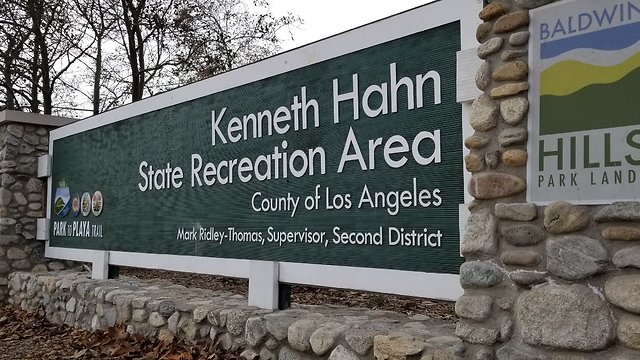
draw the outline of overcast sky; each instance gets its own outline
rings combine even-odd
[[[298,29],[293,29],[294,41],[285,41],[282,51],[291,49],[371,22],[424,4],[433,0],[269,0],[273,14],[283,14],[288,11],[299,16],[305,21]]]

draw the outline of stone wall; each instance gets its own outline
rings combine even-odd
[[[37,178],[37,157],[48,153],[49,131],[47,127],[15,123],[3,123],[0,127],[0,301],[5,301],[7,296],[7,273],[16,270],[30,270],[34,271],[59,270],[64,268],[65,264],[58,261],[51,261],[44,258],[44,242],[35,240],[36,228],[36,219],[44,217],[46,209],[46,185],[44,181]]]
[[[467,359],[485,360],[584,359],[640,359],[640,222],[640,203],[630,202],[598,206],[577,206],[559,201],[542,208],[525,202],[527,150],[528,74],[527,58],[529,10],[552,2],[552,0],[496,0],[487,5],[479,15],[484,22],[477,28],[478,56],[485,61],[477,72],[476,84],[484,93],[472,104],[471,125],[476,132],[464,141],[471,153],[465,157],[466,168],[473,174],[468,191],[475,199],[469,206],[471,213],[461,250],[467,260],[460,268],[460,280],[465,294],[456,302],[456,312],[461,317],[455,333],[465,342]]]
[[[187,288],[160,280],[140,280],[132,278],[93,280],[86,274],[62,271],[42,273],[13,272],[10,276],[10,303],[29,311],[44,310],[46,318],[52,322],[89,330],[104,329],[111,326],[123,325],[129,333],[169,340],[177,337],[187,341],[217,342],[223,349],[241,349],[243,359],[250,360],[258,358],[265,360],[276,359],[297,360],[328,359],[335,360],[390,359],[461,360],[462,346],[460,339],[454,336],[454,324],[420,315],[408,316],[394,312],[332,306],[309,306],[295,305],[289,309],[281,311],[266,310],[248,306],[246,298],[226,292]]]

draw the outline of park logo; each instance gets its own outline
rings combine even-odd
[[[102,213],[104,201],[101,191],[96,191],[92,194],[85,192],[81,195],[78,193],[74,193],[72,197],[71,194],[70,189],[64,180],[59,183],[59,187],[57,188],[55,193],[54,210],[55,214],[60,217],[64,217],[70,214],[73,217],[77,217],[81,214],[84,218],[92,214],[97,217]]]
[[[640,14],[640,8],[635,7],[632,1],[626,5],[620,4],[603,9],[581,12],[570,16],[563,20],[542,24],[540,30],[540,55],[541,68],[539,81],[540,109],[540,135],[555,134],[636,125],[640,106],[638,99],[640,92]],[[620,24],[614,20],[627,20]]]

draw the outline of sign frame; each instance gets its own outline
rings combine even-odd
[[[482,1],[474,1],[471,5],[465,0],[441,0],[412,9],[342,33],[268,58],[192,84],[136,102],[51,131],[49,145],[49,153],[53,158],[53,141],[130,118],[134,116],[165,108],[209,94],[219,92],[364,49],[376,45],[456,21],[460,22],[461,50],[474,48],[478,45],[474,35],[479,21],[477,14],[481,9]],[[249,304],[273,308],[273,294],[266,300],[254,291],[260,283],[269,282],[274,273],[278,282],[334,287],[449,300],[457,299],[462,293],[458,275],[396,270],[285,262],[277,262],[175,255],[75,249],[50,246],[47,240],[45,250],[46,257],[94,263],[93,278],[105,278],[107,265],[130,266],[246,278],[250,279]],[[466,123],[470,112],[470,103],[462,103],[462,124]],[[275,272],[265,272],[263,267],[255,264],[271,265]],[[50,200],[47,205],[47,217],[51,220],[52,204]],[[48,177],[48,194],[52,194],[53,189],[52,178]],[[460,205],[460,223],[464,221],[464,204]],[[469,126],[463,126],[463,136],[469,135]]]

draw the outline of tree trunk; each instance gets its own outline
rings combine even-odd
[[[93,106],[93,114],[96,115],[100,112],[100,103],[101,99],[100,94],[101,76],[102,72],[102,36],[101,34],[97,40],[97,47],[96,60],[93,89],[93,100],[92,98]]]

